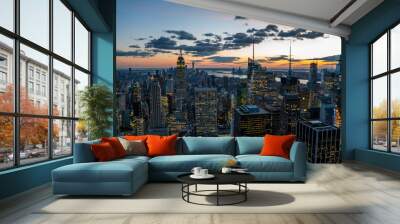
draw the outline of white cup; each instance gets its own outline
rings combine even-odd
[[[225,173],[229,173],[233,170],[231,168],[227,167],[222,167],[222,168],[221,172],[225,174]]]
[[[201,169],[200,172],[200,176],[207,176],[208,174],[208,169]]]
[[[191,171],[193,174],[198,176],[202,174],[200,173],[202,169],[202,167],[194,167]]]

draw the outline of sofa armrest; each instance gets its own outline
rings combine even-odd
[[[293,175],[294,181],[305,181],[306,179],[306,172],[307,166],[306,153],[307,149],[305,144],[301,142],[295,141],[292,146],[290,152],[290,159],[293,163],[294,168]]]
[[[91,141],[79,143],[75,143],[74,145],[73,162],[74,163],[78,163],[95,162],[96,160],[91,150],[91,145],[94,144],[100,143],[99,139],[94,141]]]

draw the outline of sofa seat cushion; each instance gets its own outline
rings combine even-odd
[[[240,155],[235,157],[238,160],[239,164],[242,168],[247,168],[249,172],[293,172],[293,165],[292,161],[289,160],[282,157],[272,156],[249,155]]]
[[[193,167],[200,167],[208,169],[211,171],[218,171],[226,164],[228,160],[235,159],[234,157],[230,155],[214,154],[210,155],[205,154],[201,155],[185,155],[163,156],[155,157],[149,160],[149,170],[153,172],[157,171],[168,172],[190,172]]]
[[[125,161],[130,162],[128,161],[136,160],[146,162],[151,158],[147,156],[129,155],[131,156],[127,156],[123,158],[116,160],[112,161],[114,162],[119,161]]]
[[[138,159],[121,159],[123,160],[118,160],[106,162],[100,162],[80,163],[72,164],[57,168],[52,172],[53,176],[53,181],[62,182],[131,182],[133,177],[135,173],[140,172],[147,171],[147,164],[145,161]]]

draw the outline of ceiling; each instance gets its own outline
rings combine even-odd
[[[167,0],[172,2],[221,12],[245,17],[273,23],[311,30],[344,37],[347,38],[351,32],[350,26],[378,5],[384,0],[246,0]]]

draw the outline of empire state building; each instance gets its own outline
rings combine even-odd
[[[185,61],[182,55],[182,50],[181,50],[177,61],[176,74],[176,93],[175,97],[176,101],[176,111],[181,112],[185,112],[186,108],[185,107],[185,99],[187,95],[187,86],[185,76],[186,68]]]

